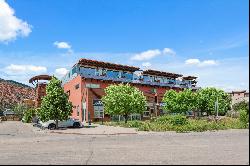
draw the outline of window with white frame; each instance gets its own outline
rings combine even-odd
[[[146,111],[143,112],[143,117],[150,117],[150,109],[151,108],[147,107]]]

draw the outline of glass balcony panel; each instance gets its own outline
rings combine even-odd
[[[119,74],[120,75],[118,71],[112,71],[108,70],[107,73],[107,77],[114,78],[119,78]]]

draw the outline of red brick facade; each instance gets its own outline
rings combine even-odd
[[[44,83],[38,83],[36,89],[35,105],[36,107],[40,107],[41,106],[42,96],[43,98],[46,94],[46,84]]]
[[[94,110],[93,101],[97,99],[101,99],[102,96],[105,95],[104,89],[111,84],[119,84],[118,82],[114,82],[102,80],[88,79],[83,78],[79,75],[64,85],[64,88],[65,92],[69,94],[69,99],[72,103],[73,104],[73,108],[72,117],[78,119],[82,121],[89,121],[89,117],[90,117],[91,121],[99,121],[102,119],[98,118],[94,118]],[[146,85],[138,84],[130,84],[138,88],[146,96],[148,103],[154,103],[154,104],[158,103],[158,104],[162,102],[162,99],[166,91],[171,89],[168,87],[163,87]],[[156,116],[160,114],[160,106],[151,106],[151,108],[155,108],[154,112],[150,112],[151,116]],[[88,84],[93,84],[101,86],[97,88],[89,88],[85,86]],[[110,120],[110,117],[104,113],[105,114],[104,118],[104,122]],[[179,88],[171,88],[177,91],[181,91],[183,89]],[[144,118],[142,119],[146,119],[148,118]]]

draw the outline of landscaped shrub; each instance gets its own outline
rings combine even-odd
[[[228,111],[226,115],[227,117],[238,118],[239,118],[239,112],[238,111],[230,110],[232,111]]]
[[[32,118],[36,116],[36,110],[34,109],[30,109],[26,111],[25,110],[23,118],[23,122],[27,123],[31,123],[32,122]]]
[[[126,124],[123,122],[107,122],[104,124],[113,126],[130,127],[136,128],[140,131],[166,131],[187,132],[193,131],[197,132],[201,132],[209,130],[215,130],[236,129],[243,129],[247,127],[248,117],[246,118],[245,114],[242,113],[242,121],[238,118],[225,117],[221,119],[218,121],[213,120],[209,121],[206,119],[200,118],[202,119],[189,119],[182,115],[167,115],[160,117],[157,118],[153,120],[141,121],[130,121]],[[241,122],[244,121],[245,123]],[[246,121],[247,118],[247,123]]]
[[[168,115],[157,118],[152,122],[154,122],[164,124],[168,123],[174,125],[184,125],[188,123],[188,119],[186,118],[187,117],[179,114],[177,115]]]
[[[185,125],[189,122],[188,121],[186,117],[187,116],[179,115],[173,115],[175,116],[171,116],[170,121],[171,124],[174,125]]]
[[[128,124],[129,127],[133,128],[137,128],[143,124],[143,122],[141,121],[129,121]]]
[[[242,125],[247,125],[247,124],[249,121],[249,116],[246,110],[240,110],[240,119],[239,117],[240,121],[244,124]]]

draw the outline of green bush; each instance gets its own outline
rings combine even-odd
[[[247,128],[248,116],[247,114],[247,117],[242,112],[242,121],[238,118],[225,117],[216,122],[217,121],[207,121],[209,120],[203,118],[199,119],[189,119],[184,116],[180,115],[168,115],[162,116],[152,120],[142,121],[130,121],[126,124],[123,122],[106,122],[105,124],[107,125],[114,126],[129,127],[136,128],[140,131],[169,131],[184,132],[188,132],[192,131],[199,132],[215,130],[236,129],[242,129]],[[246,121],[247,118],[247,123]]]
[[[249,116],[246,110],[240,110],[240,118],[239,118],[241,122],[245,125],[247,125],[247,124],[249,121]]]
[[[185,117],[187,116],[179,115],[175,115],[170,118],[170,123],[173,125],[186,125],[188,122],[187,118]]]
[[[161,123],[159,124],[164,124],[168,123],[174,125],[184,125],[188,123],[188,121],[186,117],[187,116],[184,116],[179,114],[177,115],[168,115],[157,118],[152,121],[152,122]]]
[[[31,123],[32,122],[32,118],[36,116],[36,110],[34,109],[30,109],[26,111],[25,110],[23,118],[23,122],[27,123]]]
[[[248,115],[249,111],[249,102],[248,102],[244,100],[238,103],[236,103],[232,106],[233,108],[233,110],[239,112],[241,110],[246,110]]]

